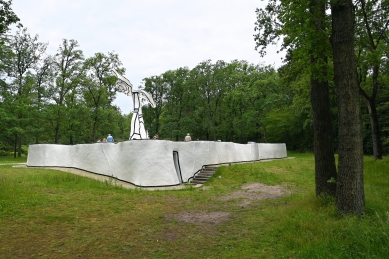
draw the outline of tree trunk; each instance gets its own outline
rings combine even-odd
[[[56,124],[55,131],[55,139],[54,143],[57,144],[59,143],[59,135],[61,124],[61,115],[62,117],[61,110],[63,105],[64,95],[63,91],[64,91],[62,86],[60,93],[60,96],[59,101],[56,107],[58,109],[57,112]],[[62,79],[62,81],[63,83],[65,79]]]
[[[330,110],[328,86],[328,82],[319,82],[312,78],[311,81],[311,99],[313,119],[314,139],[315,172],[316,196],[327,195],[335,197],[336,185],[328,180],[332,179],[330,178],[337,179],[334,154],[333,137],[332,122]]]
[[[55,128],[55,139],[54,143],[57,144],[59,143],[59,137],[60,123],[58,120]]]
[[[70,145],[74,145],[73,134],[73,124],[72,122],[69,126],[69,130],[70,134],[69,139],[69,143]]]
[[[351,0],[337,0],[331,1],[332,21],[332,27],[331,42],[333,51],[334,67],[334,81],[336,86],[338,99],[339,144],[339,153],[338,172],[336,196],[336,205],[337,209],[340,214],[350,214],[363,215],[365,206],[363,175],[363,150],[360,103],[359,102],[359,90],[356,71],[356,65],[354,49],[354,20],[353,5]]]
[[[376,109],[376,102],[375,102],[378,91],[378,81],[379,67],[376,63],[373,67],[373,73],[372,77],[373,81],[373,86],[372,95],[369,97],[367,93],[361,88],[359,90],[361,95],[365,100],[367,104],[369,112],[370,124],[372,132],[373,152],[374,158],[377,159],[382,159],[382,144],[379,127],[378,117]]]
[[[376,60],[373,64],[372,71],[372,90],[371,97],[368,96],[364,90],[360,87],[360,93],[367,103],[369,109],[370,123],[372,131],[373,152],[375,159],[382,159],[382,145],[379,128],[379,124],[377,116],[376,107],[376,99],[378,92],[379,85],[378,78],[380,71],[380,62]],[[369,22],[368,15],[366,11],[366,5],[365,1],[360,1],[361,7],[362,7],[365,26],[365,30],[369,39],[367,49],[371,52],[372,56],[379,57],[377,54],[377,48],[380,44],[383,35],[385,35],[384,31],[387,31],[387,27],[378,38],[378,39],[374,37]],[[386,22],[386,26],[389,24]]]
[[[159,116],[160,115],[156,116],[156,122],[155,133],[153,134],[158,134],[160,125],[158,124],[160,124],[159,121]]]
[[[382,145],[381,140],[379,127],[378,118],[375,102],[372,100],[368,102],[368,106],[370,121],[372,133],[373,149],[374,158],[377,159],[382,159]]]
[[[18,148],[17,146],[18,150],[18,157],[21,157],[22,155],[22,147],[21,149],[22,143],[22,139],[20,135],[18,137],[17,144]]]
[[[96,142],[97,136],[97,122],[98,118],[97,115],[94,119],[93,134],[93,142]]]
[[[336,169],[334,153],[333,138],[332,122],[330,106],[329,91],[327,69],[327,63],[326,48],[329,46],[325,43],[328,37],[322,32],[325,31],[325,7],[326,1],[320,0],[312,0],[310,3],[310,11],[312,19],[311,24],[315,31],[315,36],[312,45],[310,57],[312,70],[311,79],[311,92],[310,96],[312,108],[314,136],[315,177],[316,195],[319,196],[326,195],[335,197],[336,185],[330,179],[336,179]]]
[[[269,142],[267,140],[267,134],[265,125],[262,125],[263,135],[264,139],[264,143],[265,143]]]
[[[17,146],[17,142],[18,136],[17,138],[17,133],[15,133],[14,138],[14,158],[16,158]]]
[[[61,114],[60,112],[61,106],[57,106],[56,108],[58,109],[57,114],[56,122],[55,133],[55,138],[54,143],[57,144],[59,143],[59,134],[61,123]]]

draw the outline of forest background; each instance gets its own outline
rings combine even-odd
[[[152,94],[157,106],[143,108],[144,120],[150,136],[158,134],[160,139],[180,141],[189,132],[193,139],[231,141],[239,143],[255,142],[286,143],[288,150],[313,151],[313,127],[310,94],[311,67],[310,60],[301,43],[286,37],[284,47],[287,52],[283,66],[278,69],[260,64],[251,64],[244,60],[222,61],[203,60],[194,68],[182,67],[173,69],[143,79],[143,89]],[[27,28],[20,25],[16,34],[9,34],[8,28],[1,28],[0,63],[0,155],[20,156],[27,153],[28,144],[41,143],[78,144],[95,142],[111,133],[117,141],[129,140],[131,114],[125,116],[113,102],[117,91],[115,78],[110,72],[110,68],[115,68],[122,73],[126,72],[117,53],[97,53],[90,57],[85,57],[81,48],[75,39],[64,39],[54,56],[46,53],[47,44],[39,41],[39,37],[30,33]],[[373,154],[373,140],[377,130],[383,154],[388,154],[389,148],[388,33],[389,1],[356,1],[355,51],[357,62],[358,79],[360,84],[364,154]],[[337,97],[333,80],[329,80],[330,105],[332,116],[334,146],[337,150],[338,136]],[[296,33],[304,27],[304,15],[300,15],[300,27],[294,25]],[[261,11],[271,14],[272,10],[257,10],[258,19],[261,23]],[[2,12],[6,14],[8,1],[0,1],[3,5]],[[272,20],[255,25],[257,30],[261,24],[270,27]],[[266,45],[256,37],[259,47]],[[18,22],[15,14],[13,21],[11,15],[9,22]],[[328,72],[332,74],[331,59]],[[299,10],[293,10],[296,15]]]

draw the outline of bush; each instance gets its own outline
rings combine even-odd
[[[21,149],[22,153],[23,154],[27,156],[28,154],[28,146],[26,145],[22,145]]]

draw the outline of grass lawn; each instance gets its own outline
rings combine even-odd
[[[185,188],[181,190],[152,191],[141,189],[131,190],[61,171],[35,168],[18,168],[11,165],[27,160],[0,157],[0,258],[235,258],[389,258],[389,157],[379,160],[365,156],[365,181],[366,213],[362,218],[338,216],[332,199],[316,199],[314,187],[314,159],[312,154],[288,153],[289,159],[224,166],[219,168],[213,178],[200,188]]]

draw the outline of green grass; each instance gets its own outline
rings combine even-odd
[[[27,158],[27,157],[23,155],[22,157],[16,157],[16,158],[9,156],[0,156],[0,165],[7,164],[23,163],[26,162]]]
[[[314,187],[314,160],[312,154],[288,153],[293,159],[276,160],[269,162],[251,163],[220,167],[213,178],[202,188],[190,188],[166,191],[129,190],[76,175],[55,170],[32,168],[13,168],[12,163],[24,162],[20,159],[0,158],[0,258],[387,258],[389,251],[389,179],[388,175],[389,157],[379,160],[365,156],[365,179],[366,213],[362,218],[338,216],[332,199],[316,199]],[[245,207],[238,206],[238,200],[220,200],[240,189],[243,184],[255,182],[281,186],[290,190],[292,194],[279,199],[256,200]],[[230,213],[227,221],[202,223],[180,221],[176,216],[185,213],[208,213],[223,212]]]

